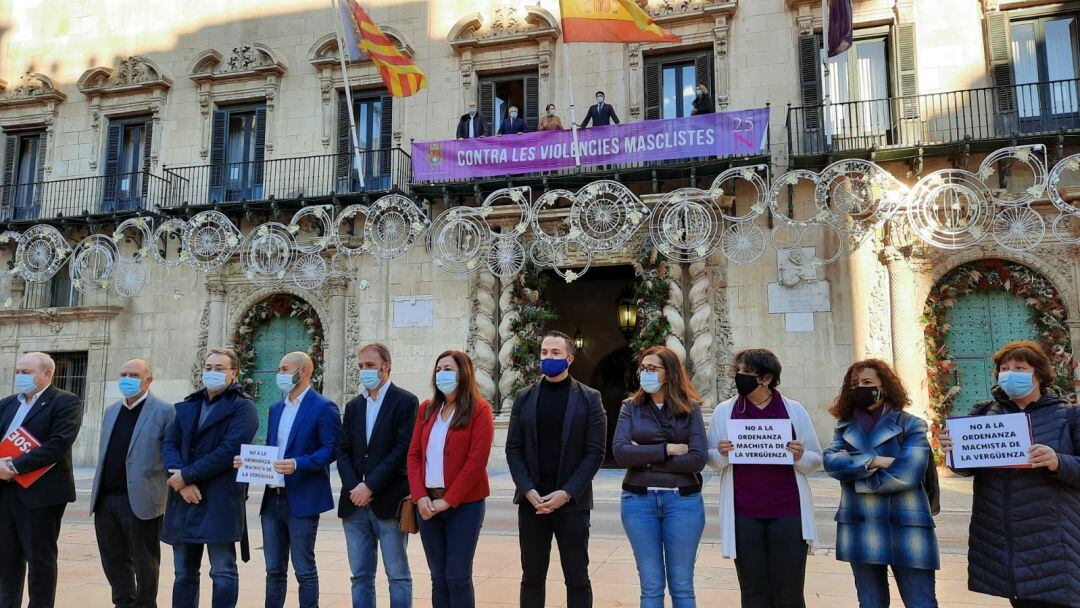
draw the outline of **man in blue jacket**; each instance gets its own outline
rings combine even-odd
[[[508,117],[502,120],[499,129],[499,135],[507,135],[511,134],[524,133],[529,131],[528,124],[524,118],[519,118],[519,113],[518,108],[514,106],[510,106],[508,110]]]
[[[289,559],[291,554],[299,591],[299,605],[303,608],[316,608],[319,604],[319,586],[315,555],[315,543],[320,514],[333,508],[334,504],[327,467],[335,460],[335,446],[341,429],[339,407],[314,389],[311,384],[314,367],[311,357],[304,352],[292,352],[281,358],[275,384],[286,396],[269,410],[267,445],[278,447],[278,459],[274,464],[275,471],[284,475],[284,486],[266,486],[260,511],[266,569],[266,608],[282,608],[285,602]],[[234,467],[242,467],[242,460],[238,455],[234,460]]]
[[[217,608],[235,607],[238,597],[238,578],[235,545],[245,534],[245,487],[236,483],[232,464],[242,445],[251,442],[258,428],[257,407],[237,383],[238,357],[232,349],[214,348],[205,358],[202,379],[205,388],[190,395],[176,406],[175,418],[162,446],[163,466],[169,474],[170,491],[162,531],[162,541],[173,546],[175,575],[172,604],[175,608],[196,608],[199,603],[199,575],[204,545],[209,555],[213,592],[212,607]]]

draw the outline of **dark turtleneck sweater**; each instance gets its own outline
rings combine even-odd
[[[537,406],[537,425],[538,437],[540,494],[545,495],[559,489],[559,462],[562,449],[562,439],[564,423],[572,381],[568,374],[565,379],[559,382],[552,382],[544,378],[541,383]]]

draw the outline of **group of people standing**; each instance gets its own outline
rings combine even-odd
[[[764,348],[739,351],[731,364],[737,394],[717,405],[706,430],[700,398],[675,352],[659,345],[643,353],[638,371],[639,389],[623,402],[611,447],[616,461],[625,468],[619,512],[638,567],[641,607],[695,607],[694,567],[706,520],[703,471],[708,465],[718,472],[721,552],[735,562],[743,608],[803,607],[807,556],[818,544],[809,476],[822,469],[842,484],[835,556],[851,565],[860,607],[889,606],[888,568],[907,607],[936,607],[935,572],[940,566],[934,523],[936,473],[925,421],[905,411],[911,399],[887,363],[867,359],[849,367],[830,412],[838,421],[831,444],[822,449],[806,407],[780,392],[780,359]],[[358,349],[360,394],[340,408],[312,387],[313,361],[302,351],[283,356],[275,382],[284,397],[270,409],[266,443],[279,451],[274,467],[285,481],[265,487],[260,512],[266,571],[265,606],[285,604],[289,561],[293,566],[302,608],[320,603],[315,547],[321,514],[334,509],[329,467],[336,459],[342,485],[336,509],[345,531],[354,606],[373,607],[379,550],[389,584],[390,608],[411,607],[414,588],[406,549],[410,532],[419,532],[430,574],[435,608],[470,608],[475,605],[472,568],[490,490],[486,469],[495,434],[492,409],[479,392],[470,356],[452,349],[437,356],[431,378],[432,394],[423,400],[391,382],[392,359],[388,347],[373,342]],[[251,443],[259,427],[256,407],[237,382],[238,358],[230,349],[212,349],[204,361],[201,389],[174,406],[151,394],[152,367],[140,358],[123,363],[117,384],[124,398],[106,409],[91,504],[101,559],[115,606],[156,606],[161,541],[173,545],[173,606],[198,606],[202,555],[208,553],[215,607],[235,606],[239,593],[236,544],[247,559],[246,486],[235,481],[242,445]],[[1009,343],[996,354],[994,400],[974,406],[973,417],[1025,412],[1032,425],[1031,468],[957,470],[975,476],[969,562],[969,588],[1030,608],[1080,606],[1080,412],[1053,390],[1054,369],[1037,343]],[[538,364],[543,378],[520,392],[513,403],[506,442],[506,458],[515,486],[522,571],[520,605],[543,607],[553,538],[558,545],[569,608],[589,608],[593,603],[588,550],[593,479],[606,457],[606,417],[599,393],[571,377],[575,343],[564,333],[551,332],[543,339]],[[0,400],[0,428],[41,437],[41,446],[0,463],[0,608],[20,606],[28,566],[30,608],[54,605],[58,535],[65,505],[75,499],[70,450],[82,420],[79,398],[51,386],[55,365],[45,353],[26,353],[16,365],[16,395]],[[729,420],[790,420],[793,435],[786,447],[794,464],[732,464]],[[37,481],[24,488],[15,477],[48,467]],[[953,447],[946,432],[938,438],[946,455]]]

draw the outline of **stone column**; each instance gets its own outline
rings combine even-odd
[[[498,330],[500,343],[498,356],[500,373],[498,385],[501,402],[500,417],[508,417],[513,405],[512,389],[519,376],[518,372],[511,366],[511,355],[516,342],[516,339],[511,327],[517,317],[516,311],[513,307],[512,300],[515,279],[506,279],[501,282],[501,290],[499,302],[500,320]]]
[[[670,281],[668,300],[663,309],[663,314],[670,324],[670,332],[666,339],[666,346],[676,353],[680,360],[686,363],[686,349],[683,341],[685,337],[686,328],[683,313],[684,298],[682,283],[683,274],[681,266],[664,263],[667,270],[666,275]]]
[[[226,286],[219,276],[208,278],[206,285],[209,308],[208,330],[207,337],[207,347],[212,348],[223,345],[227,339],[225,299],[226,295]]]
[[[324,330],[324,352],[323,393],[341,405],[345,402],[345,365],[348,349],[346,328],[347,322],[345,301],[346,299],[347,283],[344,277],[336,277],[328,280],[325,287],[329,296],[328,319],[322,319]]]
[[[715,371],[712,361],[713,331],[713,320],[711,296],[711,283],[706,260],[702,260],[690,264],[689,271],[691,284],[689,293],[690,309],[690,337],[691,341],[690,356],[693,384],[700,394],[704,403],[715,404]]]
[[[875,256],[872,241],[869,239],[847,257],[849,268],[851,300],[851,312],[853,335],[853,359],[857,361],[868,357],[884,355],[890,357],[891,353],[875,353],[874,339],[871,327],[874,302],[873,290],[876,283],[875,275],[879,261]]]
[[[106,367],[107,351],[110,341],[107,329],[109,320],[102,319],[93,323],[102,327],[96,338],[91,338],[88,343],[87,363],[82,427],[73,447],[73,461],[79,465],[93,465],[97,460],[98,444],[101,433],[101,425],[104,409],[105,380],[112,376]]]
[[[486,267],[477,272],[474,297],[472,302],[473,316],[473,331],[469,339],[471,346],[470,350],[476,369],[476,378],[481,394],[490,402],[494,401],[496,394],[495,374],[497,363],[495,348],[497,333],[494,319],[496,311],[496,278]]]
[[[923,306],[916,301],[916,278],[910,263],[892,247],[887,247],[882,254],[882,260],[887,269],[888,278],[892,357],[894,369],[906,387],[912,400],[913,413],[928,418],[930,413],[923,335],[920,317]]]

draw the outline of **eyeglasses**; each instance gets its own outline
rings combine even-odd
[[[665,371],[664,367],[655,366],[649,365],[644,366],[640,366],[637,371],[640,373],[644,372],[653,373],[657,373]]]

